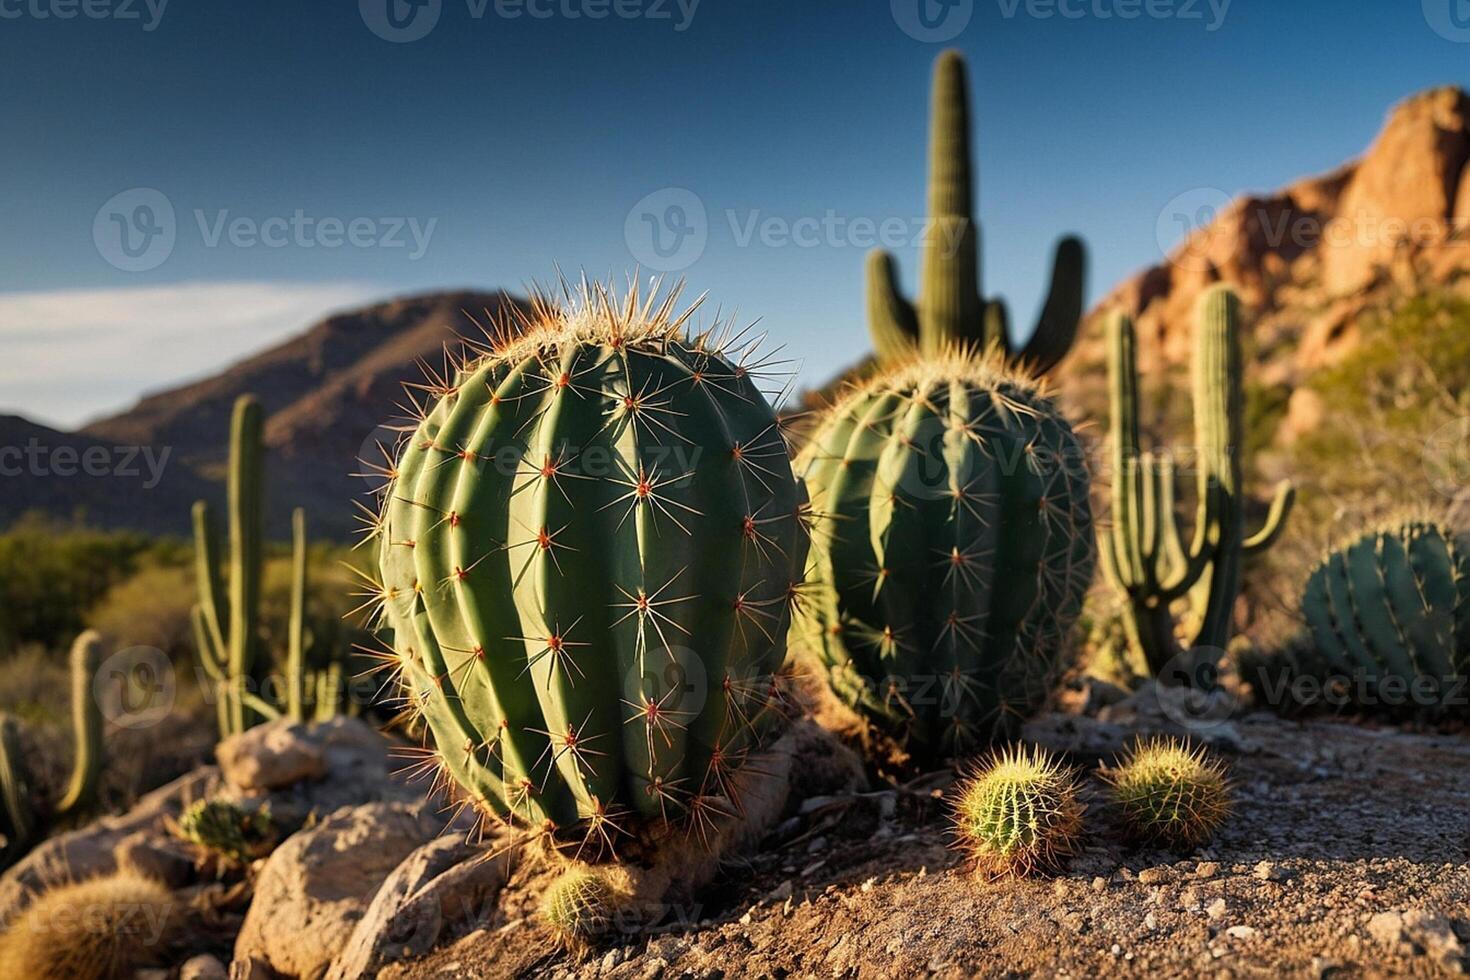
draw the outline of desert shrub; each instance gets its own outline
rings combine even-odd
[[[1470,486],[1470,321],[1470,299],[1446,293],[1431,293],[1402,299],[1384,311],[1367,315],[1358,349],[1311,380],[1310,386],[1321,398],[1325,416],[1317,429],[1300,437],[1289,453],[1294,469],[1304,485],[1302,521],[1323,540],[1346,514],[1365,519],[1403,506],[1406,493],[1439,497],[1440,504],[1465,495]]]
[[[63,647],[84,627],[86,614],[115,584],[132,574],[140,565],[187,553],[182,542],[154,539],[132,532],[96,530],[40,516],[25,516],[0,538],[0,633],[0,643],[6,650],[31,642],[53,649]]]
[[[190,611],[198,596],[192,568],[175,565],[150,565],[114,585],[96,604],[86,618],[88,625],[102,632],[120,647],[147,646],[161,650],[177,662],[192,650],[192,631]]]

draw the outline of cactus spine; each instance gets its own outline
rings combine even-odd
[[[880,362],[893,363],[912,357],[915,351],[933,357],[961,344],[979,350],[997,347],[1038,374],[1049,370],[1069,351],[1075,340],[1085,294],[1085,248],[1079,239],[1069,236],[1058,243],[1049,295],[1030,340],[1019,351],[1012,348],[1008,332],[1008,314],[1002,300],[983,298],[979,274],[980,238],[973,197],[975,180],[970,148],[971,129],[967,74],[962,54],[948,50],[936,62],[932,98],[928,195],[929,225],[921,256],[920,294],[916,305],[904,298],[899,287],[895,260],[883,250],[870,253],[867,269],[867,300],[870,329]]]
[[[819,422],[812,441],[798,460],[818,514],[798,635],[822,664],[834,693],[860,714],[905,745],[922,762],[963,755],[1004,735],[1042,702],[1063,665],[1068,636],[1091,578],[1094,559],[1087,473],[1072,428],[1034,383],[1006,369],[997,356],[953,355],[883,373],[847,395]]]
[[[1315,646],[1335,673],[1362,679],[1375,694],[1391,676],[1403,687],[1402,697],[1421,707],[1435,707],[1456,691],[1470,669],[1470,556],[1449,531],[1424,519],[1380,528],[1325,556],[1309,576],[1300,605]]]
[[[1055,870],[1079,848],[1085,807],[1079,798],[1076,775],[1044,748],[1008,747],[959,786],[953,812],[958,843],[970,853],[978,870],[992,877]]]
[[[783,661],[790,607],[805,556],[804,502],[775,414],[753,382],[762,365],[736,362],[715,336],[685,334],[689,312],[676,316],[677,289],[660,302],[585,285],[580,298],[559,309],[542,300],[520,325],[521,336],[499,338],[450,378],[425,385],[434,400],[393,467],[378,531],[381,580],[368,598],[394,636],[386,666],[406,681],[408,704],[425,719],[433,744],[424,762],[483,813],[550,829],[581,829],[594,844],[612,843],[622,818],[647,830],[685,816],[692,822],[735,811],[731,780],[771,719],[773,677]]]
[[[236,400],[232,417],[228,490],[229,564],[227,608],[224,603],[225,587],[220,578],[219,534],[206,500],[194,504],[193,517],[196,548],[196,570],[200,601],[192,613],[200,662],[215,685],[220,737],[242,732],[256,721],[248,687],[256,657],[260,627],[259,604],[263,559],[263,448],[261,440],[262,414],[259,403],[247,394]]]
[[[1201,663],[1214,664],[1229,642],[1233,605],[1240,588],[1240,559],[1269,547],[1282,530],[1295,496],[1289,481],[1279,485],[1263,530],[1245,539],[1240,448],[1243,438],[1243,369],[1239,335],[1239,300],[1227,287],[1214,287],[1202,297],[1193,358],[1193,384],[1198,502],[1192,544],[1185,550],[1175,512],[1175,479],[1172,455],[1141,452],[1134,325],[1126,313],[1111,314],[1108,324],[1112,477],[1112,528],[1099,536],[1105,574],[1127,601],[1124,618],[1134,656],[1149,673],[1160,676],[1182,653],[1171,606],[1187,596],[1196,609],[1196,627],[1187,645],[1191,661],[1179,674],[1170,667],[1166,681],[1203,682],[1194,669]]]
[[[23,856],[54,819],[81,814],[94,803],[100,775],[103,746],[103,722],[101,709],[94,690],[103,644],[101,634],[89,629],[74,640],[69,659],[72,694],[72,723],[75,742],[73,765],[67,788],[61,800],[53,807],[37,799],[21,748],[18,722],[0,713],[0,836],[0,868],[6,867]]]

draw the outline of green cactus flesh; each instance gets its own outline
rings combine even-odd
[[[867,299],[870,329],[879,360],[889,365],[919,354],[935,357],[960,346],[979,351],[995,347],[1037,372],[1049,371],[1071,348],[1075,340],[1085,296],[1086,249],[1076,237],[1062,238],[1056,249],[1051,287],[1033,334],[1024,347],[1014,349],[1008,331],[1008,315],[1002,301],[984,298],[981,293],[979,228],[975,215],[970,113],[967,74],[963,55],[949,50],[936,61],[932,95],[928,197],[929,221],[921,251],[920,291],[917,304],[906,299],[899,288],[896,265],[890,254],[878,250],[869,256],[867,271]]]
[[[186,809],[179,819],[179,835],[184,839],[237,860],[249,860],[271,832],[272,824],[268,810],[247,811],[234,803],[221,798],[197,800]]]
[[[1230,790],[1223,765],[1201,748],[1196,749],[1177,739],[1158,737],[1139,741],[1126,759],[1115,769],[1106,774],[1112,800],[1129,835],[1142,840],[1157,841],[1173,847],[1192,848],[1207,843],[1227,817],[1231,807]]]
[[[772,717],[774,678],[783,660],[789,614],[806,551],[805,502],[773,411],[756,386],[760,364],[740,365],[712,334],[689,335],[671,294],[658,304],[589,287],[564,310],[541,303],[517,339],[496,343],[429,392],[434,400],[395,464],[378,529],[382,580],[373,599],[395,639],[390,665],[407,683],[409,704],[424,717],[434,744],[426,761],[485,812],[534,824],[608,829],[621,814],[649,822],[731,809],[731,778]]]
[[[193,516],[196,550],[196,571],[200,600],[192,615],[199,660],[216,687],[218,722],[221,737],[241,732],[254,723],[256,713],[245,698],[247,682],[253,670],[260,634],[259,606],[263,555],[263,478],[262,409],[254,397],[246,395],[237,398],[232,415],[228,493],[228,582],[220,580],[220,534],[206,500],[195,502]]]
[[[1243,442],[1243,363],[1239,335],[1239,301],[1229,288],[1217,285],[1201,297],[1194,345],[1193,368],[1197,487],[1197,506],[1192,542],[1185,548],[1175,511],[1175,475],[1172,455],[1141,452],[1134,323],[1125,313],[1113,313],[1108,324],[1112,485],[1112,527],[1100,537],[1104,574],[1126,601],[1125,622],[1136,667],[1172,683],[1206,683],[1196,666],[1215,663],[1224,654],[1232,631],[1231,616],[1239,590],[1242,558],[1268,548],[1284,528],[1295,494],[1289,482],[1279,484],[1263,529],[1247,539],[1240,448]],[[1182,650],[1171,605],[1188,596],[1195,608],[1195,626]]]
[[[1436,703],[1454,692],[1470,668],[1470,556],[1448,531],[1428,521],[1416,520],[1374,531],[1327,555],[1310,574],[1300,606],[1316,647],[1335,673],[1362,681],[1375,690],[1390,676],[1405,685],[1415,682],[1415,698],[1428,694]]]
[[[796,636],[823,664],[833,691],[858,712],[903,742],[915,756],[926,760],[965,754],[1011,732],[1016,722],[1039,706],[1064,664],[1067,639],[1092,575],[1094,556],[1087,477],[1079,444],[1067,422],[1034,383],[1006,370],[996,358],[950,357],[891,371],[854,390],[829,411],[798,461],[818,516]]]
[[[1053,869],[1076,850],[1080,841],[1085,807],[1079,799],[1075,775],[1043,748],[1016,747],[1003,750],[975,775],[957,787],[953,816],[958,840],[976,862],[977,869],[994,876]]]

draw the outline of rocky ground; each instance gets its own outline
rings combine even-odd
[[[393,777],[388,743],[355,721],[312,732],[268,725],[221,749],[220,761],[148,796],[130,813],[53,840],[0,880],[0,922],[9,919],[40,883],[131,865],[152,869],[178,890],[182,931],[173,936],[172,966],[148,978],[240,976],[432,978],[526,976],[689,977],[1003,975],[1433,976],[1470,968],[1470,745],[1464,734],[1427,733],[1325,720],[1290,721],[1258,712],[1220,722],[1144,695],[1087,714],[1051,713],[1028,724],[1025,737],[1055,749],[1091,774],[1140,732],[1192,730],[1230,764],[1236,789],[1237,812],[1210,847],[1185,855],[1124,845],[1093,776],[1087,777],[1089,846],[1059,876],[983,881],[948,844],[946,804],[954,779],[940,772],[897,785],[863,775],[848,750],[806,722],[785,762],[792,793],[775,804],[760,842],[727,850],[718,869],[685,850],[656,870],[673,882],[668,901],[620,924],[596,948],[576,954],[561,950],[535,916],[538,894],[553,871],[534,848],[511,848],[504,837],[473,843],[422,802],[422,790]],[[189,798],[220,793],[273,806],[284,842],[253,868],[206,874],[168,830],[168,821]],[[681,876],[710,882],[681,890]]]

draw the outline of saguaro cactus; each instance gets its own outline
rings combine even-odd
[[[449,381],[428,384],[433,401],[393,467],[378,531],[381,579],[368,598],[394,636],[386,665],[406,682],[408,704],[424,718],[433,743],[424,763],[483,813],[551,829],[580,829],[592,843],[610,843],[623,824],[649,829],[683,816],[697,826],[740,807],[735,779],[773,707],[773,679],[784,658],[786,632],[807,545],[801,494],[775,414],[753,382],[759,363],[738,363],[713,335],[686,336],[687,314],[674,314],[677,291],[659,303],[590,286],[564,309],[541,301],[516,338],[497,341]]]
[[[880,362],[893,363],[920,353],[934,356],[961,344],[978,350],[997,347],[1038,374],[1049,370],[1068,352],[1074,343],[1084,300],[1086,255],[1081,240],[1069,236],[1058,242],[1049,296],[1029,341],[1015,350],[1007,333],[1009,317],[1003,301],[983,298],[980,280],[980,237],[973,198],[975,181],[970,148],[971,129],[967,74],[962,54],[948,50],[936,62],[932,98],[928,195],[929,223],[921,250],[920,294],[915,305],[900,293],[894,257],[880,250],[870,254],[867,269],[868,312],[872,337]]]
[[[1131,319],[1121,312],[1110,315],[1108,325],[1112,466],[1112,528],[1099,536],[1105,574],[1127,601],[1125,623],[1136,660],[1155,676],[1174,664],[1164,681],[1195,683],[1198,663],[1213,663],[1226,648],[1232,630],[1231,615],[1239,589],[1241,557],[1269,548],[1283,528],[1295,496],[1289,481],[1279,485],[1264,527],[1251,538],[1245,538],[1240,449],[1243,438],[1242,359],[1239,336],[1239,301],[1232,291],[1220,285],[1201,298],[1193,361],[1193,389],[1198,503],[1192,544],[1185,550],[1175,512],[1175,480],[1172,454],[1141,453],[1134,329]],[[1187,596],[1195,606],[1197,624],[1187,644],[1189,663],[1178,659],[1182,651],[1171,606]]]
[[[71,649],[70,662],[72,697],[72,721],[75,743],[72,772],[64,796],[55,805],[37,798],[34,783],[21,750],[18,722],[0,713],[0,868],[7,867],[26,853],[46,826],[56,819],[78,814],[94,804],[100,774],[103,749],[103,718],[94,686],[102,654],[103,642],[100,633],[89,629],[78,636]]]
[[[256,713],[247,684],[256,660],[260,628],[259,607],[263,557],[263,448],[261,440],[262,412],[254,396],[244,395],[236,400],[232,420],[228,488],[229,566],[227,599],[220,573],[220,538],[207,501],[197,501],[193,510],[199,604],[192,610],[199,660],[215,686],[220,737],[241,732],[254,723]]]
[[[991,356],[954,355],[923,361],[878,376],[841,399],[819,423],[798,464],[811,493],[817,520],[797,636],[823,665],[834,694],[925,763],[962,755],[1012,733],[1015,725],[1043,701],[1063,664],[1068,638],[1092,575],[1094,561],[1088,476],[1072,428],[1038,387]]]
[[[1453,695],[1465,696],[1465,679],[1470,670],[1470,557],[1451,532],[1429,521],[1418,519],[1379,528],[1326,555],[1309,576],[1300,605],[1315,645],[1334,673],[1363,681],[1348,688],[1377,696],[1389,677],[1402,689],[1394,698],[1424,709],[1439,707]]]

